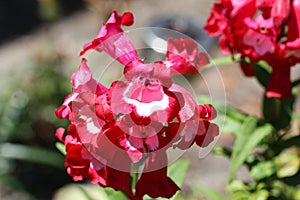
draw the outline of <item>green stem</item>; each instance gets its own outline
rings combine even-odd
[[[222,57],[210,60],[210,63],[204,66],[199,70],[202,71],[211,67],[212,67],[216,65],[224,65],[236,63],[241,61],[241,60],[240,56],[236,54],[237,55]]]
[[[132,172],[132,182],[131,186],[133,193],[134,195],[136,191],[135,192],[135,188],[138,180],[139,173],[134,172],[133,174]]]
[[[280,99],[274,98],[273,110],[274,118],[274,123],[278,123],[278,122],[280,119],[280,115],[281,101]]]

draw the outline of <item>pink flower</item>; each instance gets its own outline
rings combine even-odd
[[[218,126],[210,122],[216,117],[216,112],[212,105],[199,105],[186,90],[173,82],[171,77],[180,74],[198,74],[198,69],[209,62],[207,56],[198,50],[196,43],[188,39],[169,39],[166,60],[149,64],[145,64],[137,57],[137,53],[130,40],[121,28],[121,25],[129,25],[133,23],[132,13],[126,13],[122,16],[114,11],[107,23],[103,25],[97,37],[91,42],[85,45],[81,54],[83,55],[87,50],[92,49],[105,52],[124,65],[124,81],[114,81],[108,89],[94,79],[91,71],[87,65],[87,60],[83,59],[78,71],[72,75],[71,82],[73,87],[72,94],[67,97],[62,106],[57,109],[56,113],[59,118],[68,118],[71,123],[67,137],[63,138],[64,129],[58,129],[56,135],[66,146],[66,161],[65,165],[69,174],[77,181],[86,178],[105,187],[111,187],[117,190],[123,190],[132,199],[141,199],[146,194],[152,197],[171,197],[180,189],[167,175],[167,166],[168,162],[166,151],[173,148],[187,149],[193,144],[203,147],[207,146],[219,135]],[[130,173],[132,164],[141,162],[145,162],[143,172],[136,185],[136,192],[133,196],[130,184]]]
[[[243,38],[243,43],[253,48],[253,53],[255,53],[259,55],[257,56],[262,56],[266,54],[267,53],[273,53],[275,50],[275,45],[276,39],[278,36],[278,34],[273,25],[273,20],[271,19],[264,19],[262,15],[259,15],[256,19],[256,21],[251,20],[250,18],[246,18],[245,21],[249,28],[247,32],[245,34]]]

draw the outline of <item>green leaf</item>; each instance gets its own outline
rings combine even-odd
[[[107,195],[108,199],[113,200],[128,200],[128,197],[121,191],[115,191],[114,189],[110,188],[103,188],[103,189]]]
[[[227,187],[227,189],[230,194],[230,199],[245,200],[249,200],[250,193],[249,190],[250,190],[249,186],[245,185],[242,181],[238,180],[233,180]]]
[[[213,149],[213,153],[216,155],[220,156],[231,157],[231,155],[232,151],[229,149],[225,147],[217,146]]]
[[[266,190],[259,190],[254,193],[252,194],[251,195],[250,199],[253,200],[267,200],[269,196],[269,192]]]
[[[242,127],[243,132],[240,133],[237,137],[232,154],[231,158],[231,162],[229,176],[229,180],[231,181],[234,177],[237,171],[247,158],[250,153],[252,152],[253,148],[257,146],[263,138],[265,138],[271,131],[272,133],[273,128],[270,124],[266,124],[258,128],[256,128],[257,119],[253,117],[249,117],[245,122]]]
[[[281,178],[292,176],[296,174],[299,170],[300,166],[300,159],[299,155],[298,150],[297,148],[289,148],[291,149],[287,149],[280,154],[275,158],[275,163],[277,170],[277,175],[280,179]]]
[[[292,95],[287,99],[282,100],[275,98],[269,98],[265,96],[264,95],[263,106],[263,113],[265,121],[272,124],[277,130],[285,128],[289,126],[292,118],[293,112],[293,108],[295,101],[297,93],[297,91],[293,89]]]
[[[256,180],[261,180],[261,179],[269,177],[275,173],[276,173],[276,168],[273,162],[271,161],[267,161],[265,162],[261,162],[254,166],[252,168],[250,172],[251,176]]]
[[[109,197],[105,192],[103,188],[99,187],[99,185],[87,184],[68,184],[70,185],[66,185],[58,190],[53,196],[53,200],[94,200],[98,199],[105,200],[114,200],[114,199]],[[123,200],[127,200],[129,199],[125,199]],[[119,199],[122,200],[124,199]]]
[[[64,155],[66,155],[65,145],[64,144],[60,142],[56,142],[56,144],[55,145],[58,150]]]
[[[228,116],[226,116],[223,126],[222,132],[229,133],[235,135],[235,136],[239,134],[240,130],[241,130],[242,122],[239,121],[232,118]]]
[[[231,162],[230,169],[229,178],[231,181],[234,177],[237,171],[242,164],[245,160],[246,158],[243,153],[244,151],[245,153],[244,148],[249,138],[252,133],[256,128],[258,120],[255,118],[251,116],[248,116],[245,120],[245,121],[241,127],[239,134],[237,136],[234,146],[231,156]],[[243,158],[242,156],[243,154]]]
[[[24,186],[19,179],[15,176],[9,174],[5,174],[0,176],[0,182],[8,188],[9,188],[13,190],[24,190],[25,187]]]
[[[54,151],[50,151],[50,150],[37,147],[33,147],[24,145],[9,143],[4,143],[0,144],[0,157],[8,159],[15,159],[30,162],[49,165],[55,167],[63,169],[64,157],[58,153]]]
[[[195,193],[199,193],[199,192],[203,195],[211,200],[225,200],[224,195],[212,189],[202,186],[195,186],[192,189],[194,194]]]
[[[190,161],[188,160],[178,160],[168,167],[167,175],[180,187],[182,186],[185,176],[187,172],[187,170],[190,164]]]
[[[266,88],[269,81],[271,70],[270,66],[268,66],[268,64],[264,62],[260,62],[258,63],[251,63],[252,66],[254,70],[255,75],[259,83]]]

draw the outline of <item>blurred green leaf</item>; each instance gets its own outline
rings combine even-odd
[[[241,127],[242,123],[239,121],[232,118],[228,116],[226,116],[223,127],[223,132],[228,133],[230,133],[236,136],[237,135],[238,135],[241,129]]]
[[[168,167],[168,170],[167,175],[180,187],[181,187],[185,178],[187,171],[188,168],[190,164],[190,161],[188,160],[178,160]]]
[[[107,196],[107,199],[112,200],[128,200],[128,197],[121,191],[115,191],[114,189],[110,188],[103,188],[103,189],[105,192]]]
[[[258,63],[251,63],[252,66],[254,70],[255,76],[260,84],[266,88],[269,81],[271,70],[270,66],[265,62],[260,62]]]
[[[289,126],[292,118],[293,112],[293,108],[295,101],[297,93],[297,92],[294,88],[292,95],[287,99],[282,100],[275,98],[269,98],[265,96],[264,95],[263,106],[263,113],[265,121],[272,124],[277,130],[285,128]]]
[[[233,180],[232,182],[228,184],[227,189],[230,191],[235,191],[244,190],[248,190],[249,188],[248,186],[244,184],[241,180]]]
[[[56,144],[55,145],[58,150],[65,156],[66,155],[66,151],[65,146],[64,144],[60,142],[56,142]]]
[[[103,188],[102,189],[99,185],[87,184],[68,184],[70,185],[66,185],[58,190],[54,195],[53,200],[112,200],[114,199],[109,197],[106,193]],[[119,200],[120,199],[116,198],[117,199]]]
[[[224,194],[221,194],[221,193],[210,188],[205,187],[201,186],[197,185],[199,186],[194,186],[193,189],[194,193],[199,193],[199,192],[203,195],[211,200],[223,200],[228,199],[224,197]]]
[[[0,182],[4,184],[7,187],[14,190],[22,190],[24,189],[24,185],[13,175],[5,174],[0,176]]]
[[[259,190],[255,192],[256,193],[251,194],[250,200],[267,200],[269,196],[269,192],[266,190]]]
[[[62,11],[57,0],[42,0],[44,1],[39,1],[39,9],[38,9],[40,17],[44,20],[48,21],[58,19],[61,15]]]
[[[230,199],[247,200],[249,200],[250,193],[248,191],[249,189],[250,188],[241,181],[239,180],[233,180],[227,187],[228,192],[229,190],[230,195]]]
[[[300,189],[296,190],[293,196],[294,199],[300,199]]]
[[[299,190],[299,186],[297,187],[290,186],[281,181],[277,180],[274,180],[272,184],[271,183],[272,188],[270,192],[270,196],[275,197],[277,197],[273,199],[277,199],[279,200],[283,199],[290,200],[298,200],[297,198],[295,199],[294,197],[298,190]]]
[[[300,162],[299,151],[297,148],[289,148],[291,149],[287,149],[280,154],[274,159],[275,161],[275,165],[277,169],[277,176],[280,178],[292,176],[296,174],[299,170],[300,166]]]
[[[270,124],[266,124],[258,128],[256,128],[257,119],[253,118],[254,117],[249,117],[245,122],[242,127],[243,132],[240,133],[237,137],[232,154],[231,158],[231,162],[229,176],[229,180],[233,179],[237,171],[247,158],[248,156],[252,151],[261,141],[265,137],[272,132],[273,128]]]
[[[248,116],[245,120],[241,128],[242,131],[238,134],[235,142],[233,150],[231,156],[231,161],[229,179],[232,180],[240,166],[241,166],[247,157],[250,152],[246,151],[244,149],[246,145],[249,141],[249,139],[251,135],[256,128],[258,120],[252,116]],[[250,151],[252,150],[251,148]]]
[[[251,176],[255,179],[257,180],[261,180],[261,179],[269,177],[275,173],[276,173],[276,168],[273,162],[271,161],[267,161],[265,162],[261,162],[254,166],[252,168],[250,172]]]
[[[232,151],[229,149],[224,147],[218,146],[217,146],[213,148],[213,153],[216,155],[220,156],[231,157],[231,155]]]
[[[1,144],[0,145],[0,158],[13,159],[25,161],[29,162],[33,162],[41,164],[44,164],[63,169],[64,167],[63,168],[64,157],[58,153],[47,149],[37,147],[33,147],[24,145],[8,143],[3,143]]]

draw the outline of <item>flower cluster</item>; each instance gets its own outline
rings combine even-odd
[[[154,198],[159,197],[171,198],[180,188],[167,176],[168,157],[166,151],[171,148],[178,148],[184,150],[195,144],[201,147],[207,147],[219,133],[218,126],[211,122],[216,116],[216,111],[211,104],[198,105],[189,93],[183,88],[173,82],[171,77],[180,74],[197,74],[199,68],[208,62],[206,55],[198,51],[198,47],[191,39],[169,39],[165,60],[147,64],[138,58],[137,52],[132,43],[120,26],[124,25],[128,26],[133,23],[133,17],[131,13],[125,13],[121,15],[114,11],[106,24],[102,25],[99,33],[96,38],[84,46],[81,55],[91,49],[105,52],[120,62],[124,67],[124,81],[114,81],[108,89],[93,78],[92,73],[87,65],[87,61],[84,57],[78,71],[72,75],[72,94],[68,95],[62,105],[56,111],[57,118],[68,118],[71,124],[66,135],[63,128],[57,129],[56,136],[66,145],[66,157],[65,166],[69,175],[76,181],[86,178],[105,187],[111,187],[117,190],[122,190],[132,199],[141,199],[146,194]],[[133,163],[143,167],[133,193],[131,183],[131,174]]]
[[[288,98],[291,94],[291,88],[290,73],[291,67],[300,61],[300,0],[246,0],[242,1],[228,0],[219,0],[219,2],[214,4],[209,18],[205,27],[210,36],[216,36],[221,35],[219,41],[221,49],[226,53],[232,54],[239,53],[242,59],[247,58],[253,63],[262,60],[268,63],[272,68],[272,72],[268,83],[266,96],[270,97],[281,98]],[[246,75],[251,76],[255,73],[249,64],[241,62],[241,66]]]

